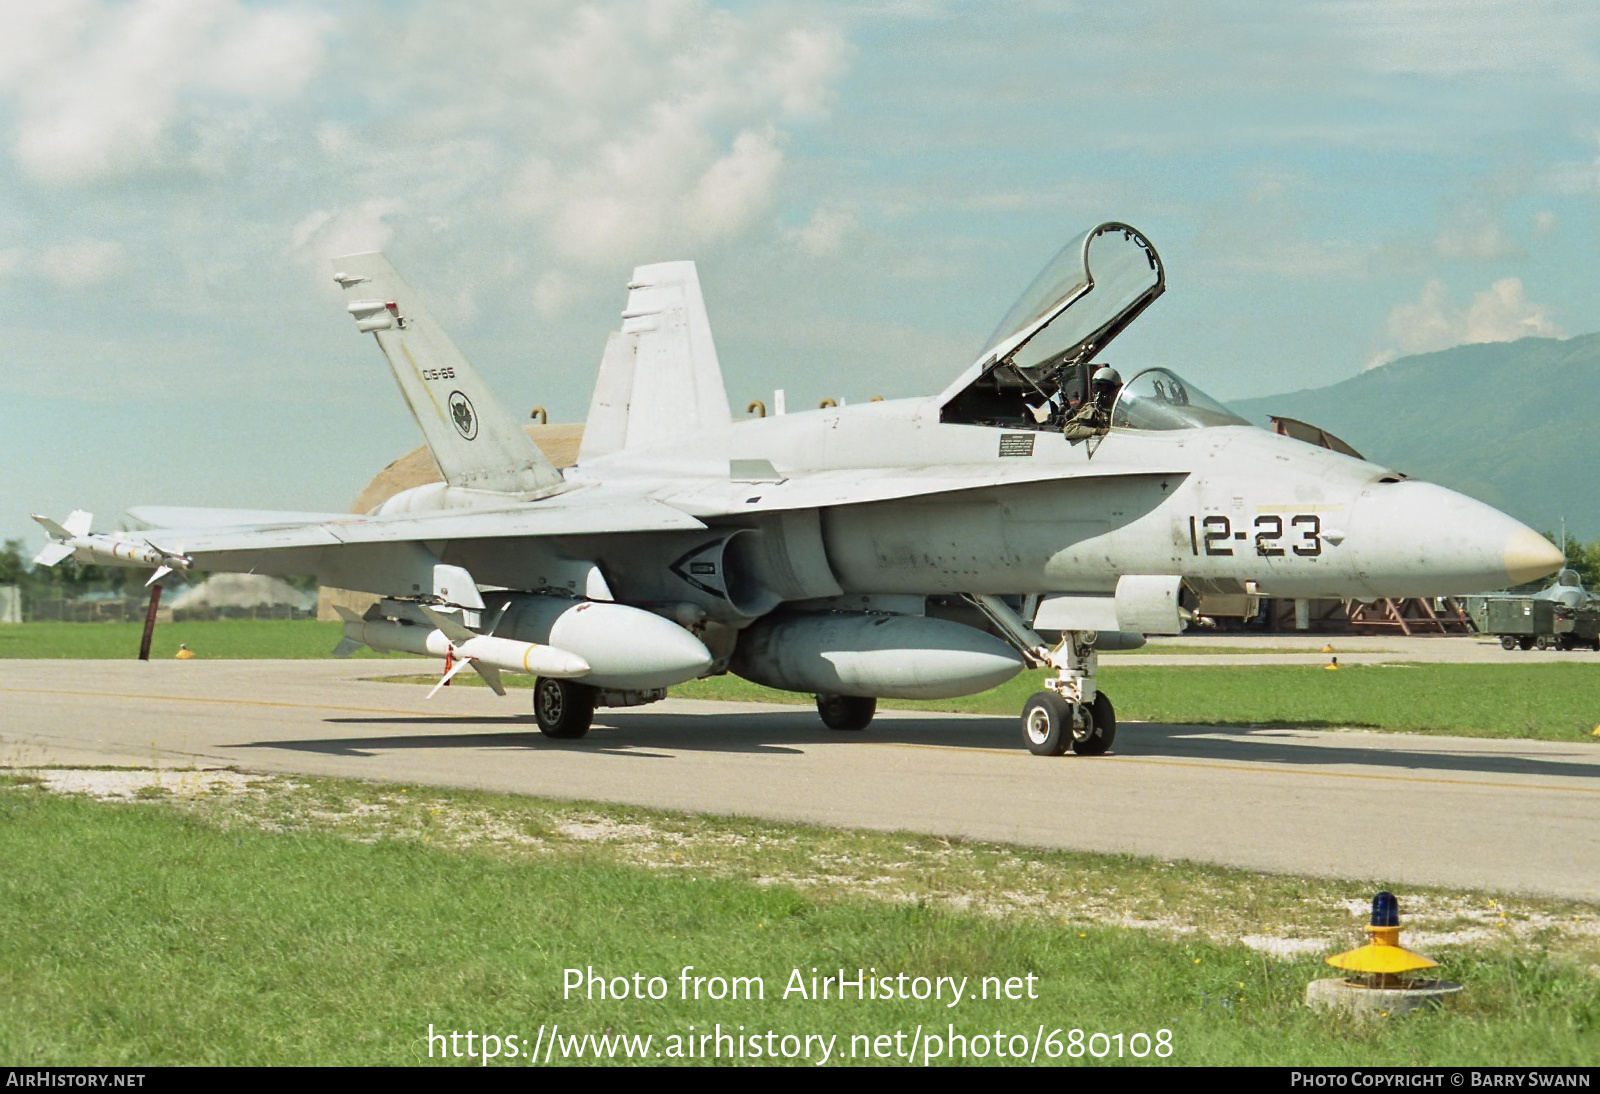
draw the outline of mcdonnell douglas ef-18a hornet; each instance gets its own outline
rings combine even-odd
[[[575,467],[559,471],[503,407],[380,253],[350,255],[333,266],[357,329],[375,336],[444,479],[398,493],[365,515],[155,507],[130,509],[146,531],[95,535],[87,513],[43,523],[53,536],[38,561],[66,558],[174,570],[314,574],[322,584],[380,596],[363,617],[346,610],[345,643],[445,657],[447,677],[469,665],[503,695],[502,671],[534,674],[533,709],[542,732],[557,739],[583,736],[597,707],[652,703],[676,683],[727,671],[774,688],[813,693],[823,722],[840,731],[866,728],[879,698],[947,698],[995,687],[1029,665],[1054,671],[1021,712],[1024,743],[1036,754],[1103,754],[1116,730],[1112,701],[1096,687],[1097,652],[1181,631],[1201,594],[1375,599],[1460,594],[1534,580],[1560,568],[1561,552],[1529,528],[1482,503],[1363,460],[1256,428],[1164,367],[1122,374],[1097,358],[1166,288],[1162,262],[1148,240],[1127,225],[1107,222],[1069,242],[1006,315],[975,362],[940,394],[733,421],[694,264],[651,264],[634,270],[621,325],[605,346]]]

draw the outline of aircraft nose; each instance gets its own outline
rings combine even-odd
[[[1533,581],[1557,572],[1565,563],[1565,558],[1559,549],[1542,536],[1523,525],[1508,538],[1504,551],[1505,566],[1510,584],[1515,585]]]
[[[1376,596],[1439,596],[1483,592],[1531,581],[1558,571],[1564,562],[1561,552],[1545,538],[1504,513],[1464,495],[1430,483],[1405,481],[1377,484],[1364,492],[1353,508],[1350,540],[1360,558],[1354,559]]]

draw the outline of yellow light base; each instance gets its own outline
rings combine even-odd
[[[1398,944],[1400,927],[1369,927],[1370,942],[1366,945],[1325,959],[1327,964],[1353,972],[1381,975],[1391,975],[1426,968],[1437,967],[1437,963],[1407,950]]]

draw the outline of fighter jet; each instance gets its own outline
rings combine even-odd
[[[1115,707],[1097,685],[1097,651],[1182,631],[1198,593],[1357,598],[1440,596],[1532,580],[1558,570],[1562,554],[1534,531],[1480,502],[1367,461],[1256,428],[1167,368],[1114,369],[1101,358],[1113,339],[1166,290],[1164,265],[1146,237],[1124,223],[1103,223],[1072,240],[1023,293],[970,366],[940,394],[733,420],[694,263],[669,261],[635,269],[620,323],[604,350],[576,466],[558,471],[499,402],[380,253],[336,259],[334,272],[358,331],[375,337],[444,479],[399,493],[364,515],[155,508],[129,510],[148,529],[111,538],[90,533],[85,514],[55,525],[41,562],[72,554],[106,564],[296,575],[381,597],[365,616],[346,618],[347,642],[445,657],[450,674],[471,665],[502,693],[501,671],[533,672],[533,710],[542,732],[557,739],[583,736],[597,707],[652,703],[681,681],[727,671],[771,687],[815,694],[822,722],[839,731],[865,729],[880,698],[943,698],[993,688],[1029,665],[1052,673],[1020,714],[1025,746],[1038,755],[1103,754],[1115,740]]]
[[[1556,579],[1549,587],[1531,595],[1530,599],[1550,600],[1569,609],[1580,609],[1593,606],[1597,598],[1583,587],[1581,575],[1577,571],[1563,568],[1557,575]]]

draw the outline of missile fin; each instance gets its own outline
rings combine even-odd
[[[48,517],[41,514],[31,514],[32,518],[43,527],[53,537],[58,539],[69,540],[74,537],[74,533],[61,524]]]
[[[69,544],[53,541],[46,544],[33,559],[34,564],[52,567],[75,552]]]
[[[431,699],[442,687],[447,685],[456,674],[473,663],[470,659],[464,658],[455,662],[428,694],[427,698]]]
[[[500,696],[506,696],[506,691],[502,681],[500,670],[495,666],[482,663],[477,660],[471,660],[471,665],[492,689]]]
[[[452,644],[460,645],[474,638],[479,637],[478,633],[468,628],[456,617],[439,612],[425,605],[419,605],[421,611],[446,637]]]

